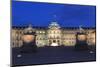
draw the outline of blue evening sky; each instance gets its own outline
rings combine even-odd
[[[96,19],[96,7],[94,6],[88,6],[84,5],[86,6],[80,5],[65,4],[49,3],[33,2],[16,1],[15,1],[12,1],[12,25],[18,26],[19,25],[25,25],[32,24],[34,26],[48,26],[52,21],[56,21],[61,25],[59,26],[68,27],[79,27],[77,26],[81,25],[85,27],[95,27]],[[53,16],[56,15],[56,17]]]

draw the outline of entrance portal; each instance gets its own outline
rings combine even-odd
[[[57,44],[56,40],[52,40],[54,41],[51,43],[51,46],[58,46],[58,42]]]

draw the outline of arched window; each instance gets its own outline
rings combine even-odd
[[[57,40],[58,39],[61,37],[57,36]]]

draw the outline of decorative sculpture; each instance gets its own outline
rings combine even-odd
[[[24,33],[22,37],[23,43],[23,45],[21,47],[21,52],[27,53],[28,51],[28,53],[31,52],[37,52],[36,39],[36,34],[35,30],[33,30],[31,25],[29,25],[29,27],[24,30]]]
[[[85,31],[80,27],[80,31],[78,33],[77,31],[76,38],[76,42],[75,49],[78,50],[87,50],[88,48],[87,39],[87,35]]]

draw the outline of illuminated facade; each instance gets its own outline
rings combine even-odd
[[[36,36],[37,34],[36,40],[36,44],[38,47],[49,46],[53,46],[52,43],[56,43],[56,46],[62,46],[60,45],[67,46],[74,46],[76,43],[76,33],[80,31],[81,30],[77,27],[60,27],[60,25],[56,22],[51,22],[48,27],[36,27],[28,26],[30,27],[26,26],[20,26],[16,27],[18,26],[13,26],[12,31],[11,29],[12,32],[11,37],[12,41],[11,39],[12,43],[12,47],[19,47],[23,45],[23,43],[22,38],[24,29],[28,28],[32,28],[34,30],[35,28],[36,32]],[[95,37],[96,31],[95,33],[95,28],[87,28],[83,27],[84,30],[87,34],[87,41],[88,45],[95,45]]]

